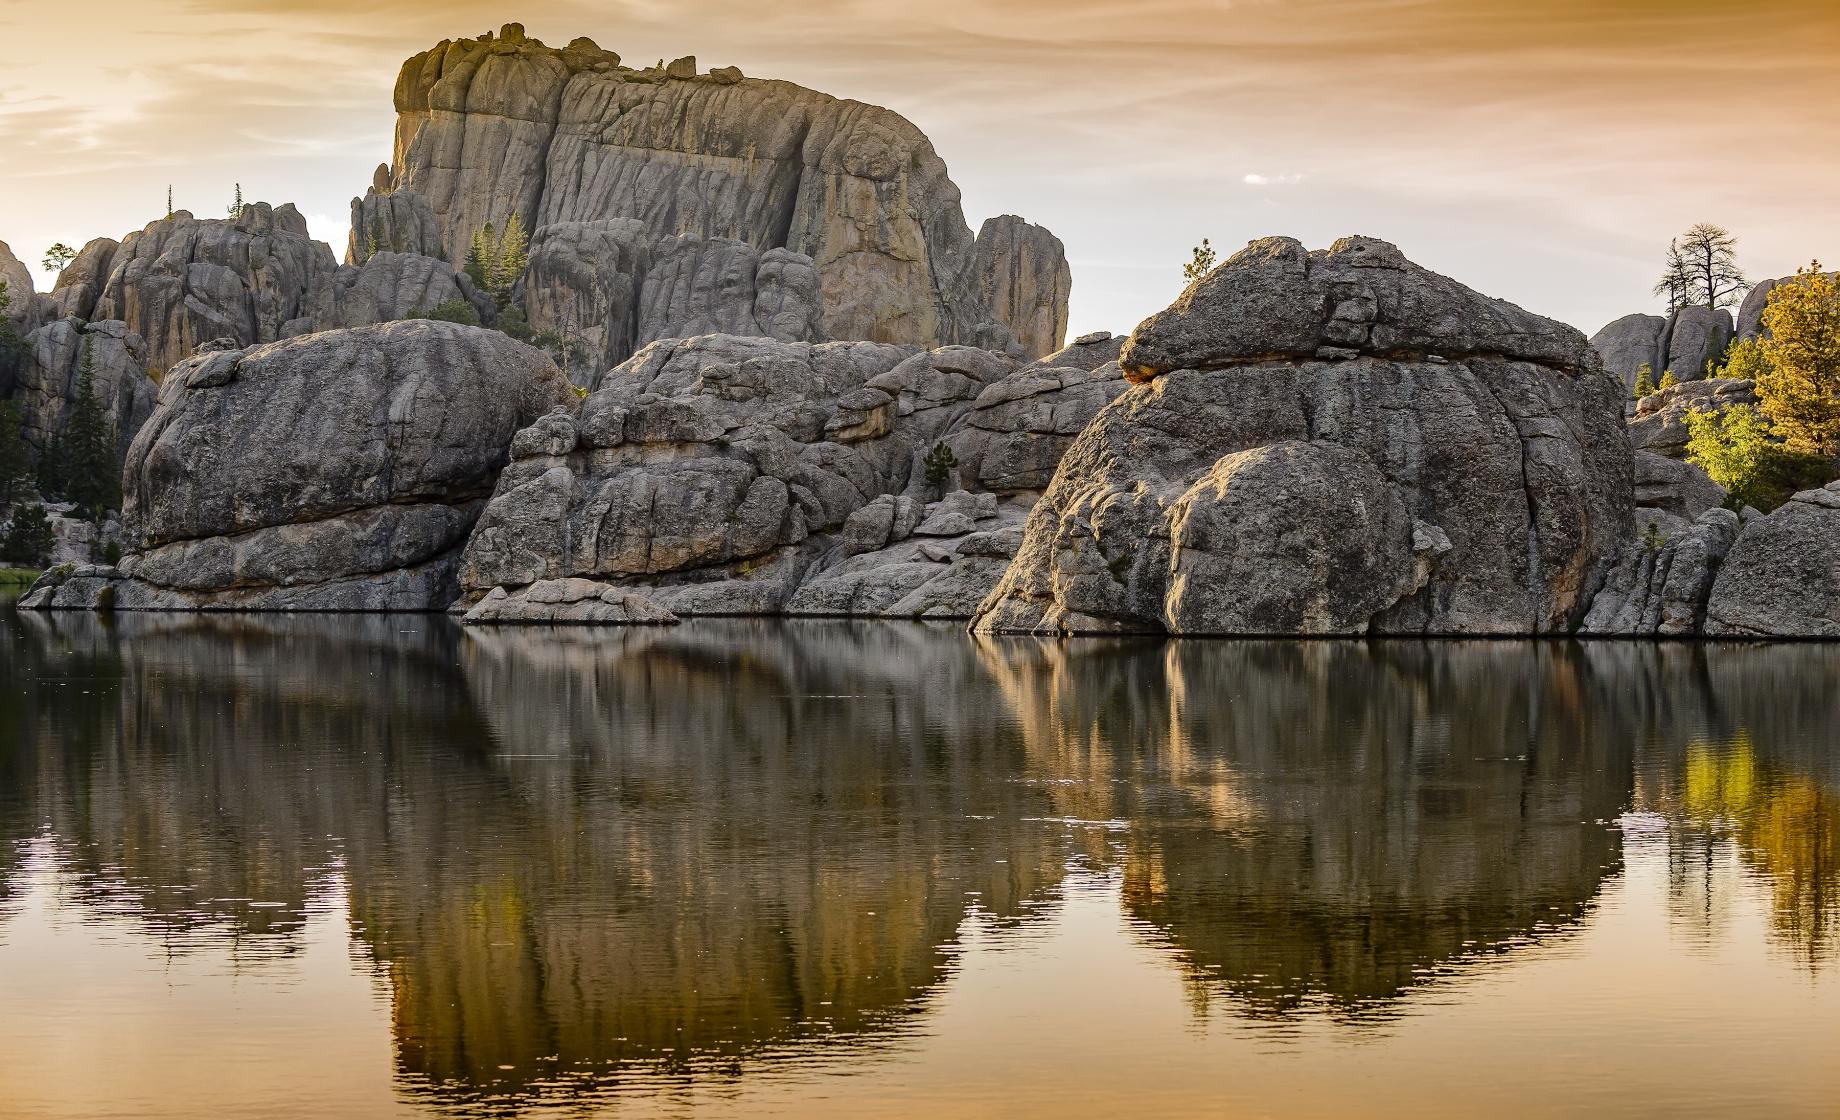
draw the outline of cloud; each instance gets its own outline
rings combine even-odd
[[[1293,172],[1269,175],[1253,172],[1248,172],[1242,178],[1242,182],[1246,185],[1256,187],[1280,185],[1292,185],[1302,182],[1307,176],[1302,173]]]

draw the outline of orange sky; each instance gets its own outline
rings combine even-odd
[[[401,59],[441,38],[476,34],[513,18],[552,44],[583,34],[637,62],[685,54],[896,108],[929,132],[963,190],[969,223],[1009,210],[1051,226],[1065,241],[1074,266],[1073,330],[1126,330],[1175,296],[1188,247],[1204,235],[1229,249],[1261,235],[1287,233],[1315,246],[1357,231],[1395,241],[1419,262],[1591,332],[1613,316],[1654,307],[1649,288],[1668,238],[1695,220],[1719,221],[1740,235],[1741,261],[1754,278],[1783,274],[1814,257],[1840,261],[1840,4],[1830,0],[1707,3],[1700,0],[974,0],[539,0],[533,3],[203,0],[0,0],[0,237],[33,266],[50,241],[121,235],[162,214],[169,180],[178,206],[216,215],[240,180],[247,198],[296,202],[320,236],[342,247],[348,201],[390,151],[392,81]]]

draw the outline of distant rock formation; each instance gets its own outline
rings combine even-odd
[[[62,318],[36,329],[26,337],[27,353],[11,395],[22,417],[21,436],[36,457],[46,453],[67,428],[72,404],[77,397],[87,348],[92,369],[93,392],[118,441],[118,453],[123,456],[154,407],[156,387],[147,375],[147,349],[143,340],[119,321],[102,320],[85,324],[75,318]]]
[[[1354,237],[1312,254],[1290,238],[1255,241],[1139,328],[1122,350],[1121,367],[1136,386],[1108,405],[1074,442],[1032,515],[1019,557],[980,611],[975,627],[985,631],[1259,634],[1332,633],[1550,633],[1574,627],[1632,531],[1631,459],[1622,431],[1622,393],[1579,333],[1419,268],[1386,242]]]
[[[189,357],[199,345],[224,337],[246,347],[319,331],[392,321],[451,299],[465,299],[490,314],[493,305],[476,292],[470,280],[447,263],[412,254],[380,251],[359,265],[339,267],[327,245],[311,239],[304,219],[291,203],[276,207],[261,202],[248,204],[235,219],[198,219],[182,210],[116,242],[106,238],[91,241],[62,273],[51,297],[61,315],[121,321],[146,342],[148,367],[159,374]]]
[[[815,330],[800,317],[770,336],[935,346],[1015,337],[1031,356],[1058,348],[1065,330],[1068,274],[1060,243],[1044,230],[1006,216],[974,240],[945,166],[920,130],[890,110],[833,98],[784,82],[745,78],[731,67],[700,74],[693,58],[661,68],[633,69],[585,38],[560,49],[546,47],[512,23],[495,36],[443,42],[405,62],[394,91],[398,119],[392,164],[354,204],[353,255],[367,244],[432,253],[426,216],[433,216],[445,260],[463,262],[475,230],[517,216],[535,239],[580,246],[580,237],[545,234],[546,227],[636,220],[644,234],[621,233],[624,249],[612,257],[588,255],[589,273],[604,279],[581,297],[595,309],[622,289],[643,290],[645,277],[629,273],[625,285],[603,280],[640,259],[635,242],[647,240],[654,261],[661,242],[742,242],[766,259],[777,249],[810,261],[822,298]],[[571,324],[580,333],[602,332],[601,359],[612,365],[656,337],[643,329],[627,344],[616,324],[645,317],[618,309]],[[528,309],[537,329],[570,329],[548,315],[564,302],[553,298]],[[723,315],[743,319],[750,310],[745,290],[735,290]],[[735,277],[744,275],[739,260],[724,250]]]
[[[55,577],[29,594],[24,606],[202,610],[440,610],[454,600],[459,554],[501,469],[514,432],[574,395],[545,355],[495,332],[429,320],[327,332],[246,349],[210,349],[173,367],[160,389],[158,406],[130,449],[124,483],[128,555],[117,568],[80,568],[67,580]]]
[[[1605,326],[1591,340],[1606,370],[1623,381],[1626,392],[1634,390],[1640,367],[1647,364],[1656,383],[1670,370],[1680,382],[1701,380],[1708,376],[1708,364],[1721,361],[1735,334],[1730,311],[1697,306],[1682,308],[1669,317],[1643,314],[1626,315]]]
[[[1689,436],[1687,416],[1696,411],[1721,413],[1731,407],[1756,405],[1755,383],[1747,379],[1711,378],[1684,382],[1651,394],[1636,402],[1628,421],[1628,438],[1635,449],[1679,460],[1685,458]]]

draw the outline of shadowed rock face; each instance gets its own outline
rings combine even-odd
[[[28,352],[13,387],[13,398],[21,414],[21,436],[34,453],[41,456],[67,428],[88,353],[95,393],[106,422],[117,435],[118,454],[123,456],[153,408],[157,388],[147,375],[147,349],[143,340],[118,321],[99,321],[83,324],[71,317],[45,324],[26,337]]]
[[[1622,394],[1579,333],[1416,267],[1387,243],[1355,237],[1313,254],[1287,238],[1254,242],[1137,329],[1120,357],[1127,378],[1141,382],[1107,406],[1075,441],[1034,513],[1018,559],[979,613],[978,628],[999,631],[1170,631],[1180,633],[1544,633],[1575,625],[1631,531],[1631,460],[1622,433]],[[1362,562],[1338,563],[1335,542],[1357,542]]]
[[[1840,483],[1831,483],[1821,489],[1801,492],[1768,516],[1749,520],[1724,560],[1706,606],[1706,632],[1712,635],[1840,638],[1840,555],[1834,544],[1840,537]]]
[[[176,366],[162,385],[158,405],[127,455],[124,516],[131,549],[118,574],[105,569],[38,592],[30,606],[92,605],[104,589],[121,608],[326,610],[339,609],[443,610],[453,599],[457,558],[519,428],[573,395],[545,355],[495,332],[426,320],[323,333],[256,348],[207,353]]]
[[[959,193],[929,141],[909,121],[885,109],[833,98],[783,82],[743,78],[734,70],[698,75],[692,59],[662,70],[633,70],[585,39],[563,49],[547,48],[511,24],[498,37],[443,42],[405,62],[394,93],[398,119],[390,191],[423,197],[439,223],[447,260],[462,261],[474,231],[517,215],[532,232],[554,224],[637,219],[651,237],[737,240],[761,252],[783,248],[810,259],[824,295],[821,326],[824,337],[931,346],[984,339],[991,319],[1046,351],[1058,347],[1066,316],[1065,263],[1053,238],[1026,225],[1027,237],[997,237],[982,251],[964,221]]]

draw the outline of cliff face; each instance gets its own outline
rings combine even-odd
[[[731,68],[698,75],[693,59],[638,71],[583,38],[562,49],[548,48],[510,24],[498,37],[444,42],[404,63],[394,94],[398,117],[389,192],[420,195],[433,209],[446,259],[463,260],[474,231],[516,215],[533,232],[553,224],[637,219],[652,237],[738,240],[761,252],[784,248],[812,259],[823,295],[821,328],[825,337],[930,346],[991,340],[996,322],[1038,354],[1059,347],[1066,317],[1066,266],[1058,242],[1041,230],[1029,247],[1055,257],[1003,270],[1007,287],[993,294],[945,164],[916,126],[890,110],[835,98],[785,82],[745,78]]]

